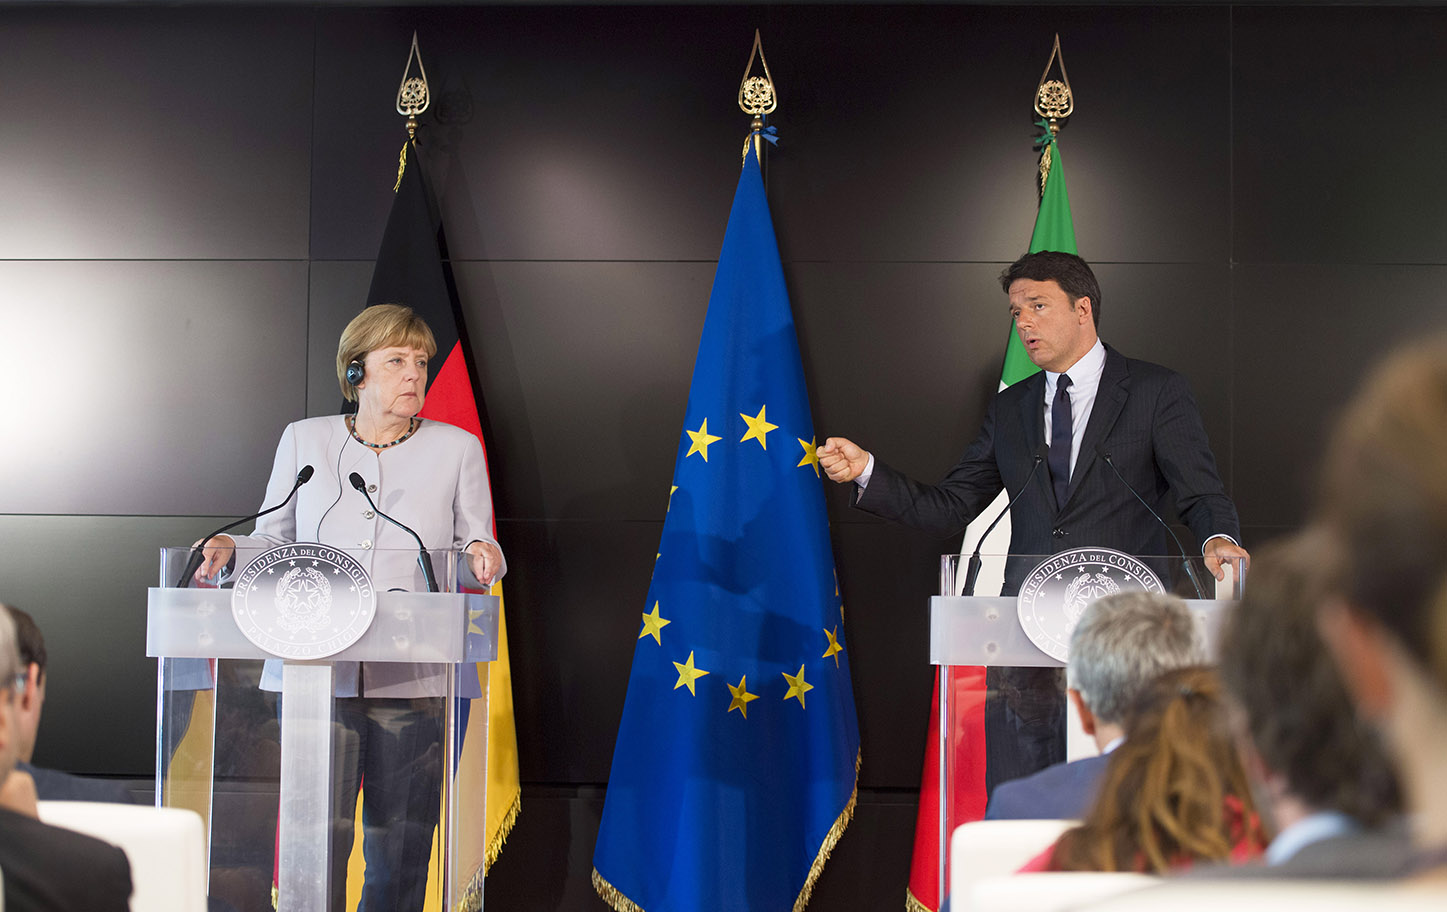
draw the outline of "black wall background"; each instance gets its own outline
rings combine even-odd
[[[1065,6],[345,7],[293,6],[0,7],[0,381],[10,433],[0,455],[0,598],[30,609],[50,640],[53,678],[37,762],[80,772],[145,777],[153,767],[154,663],[144,658],[145,596],[161,545],[186,543],[229,517],[255,510],[282,425],[335,410],[334,339],[363,300],[405,131],[391,106],[415,28],[435,98],[422,136],[484,385],[501,540],[513,567],[506,583],[524,792],[524,812],[487,888],[492,909],[592,909],[591,852],[700,331],[747,125],[734,99],[756,26],[782,97],[766,174],[820,437],[845,433],[921,477],[942,474],[975,431],[997,380],[1009,320],[994,276],[1026,246],[1036,206],[1031,96],[1058,30],[1078,107],[1060,140],[1081,251],[1102,277],[1103,335],[1123,352],[1172,365],[1190,378],[1250,547],[1298,525],[1307,513],[1314,455],[1331,416],[1371,362],[1393,344],[1447,325],[1447,175],[1433,164],[1447,129],[1424,90],[1442,83],[1447,10],[1435,7]],[[897,908],[907,871],[929,689],[925,612],[939,553],[956,548],[848,511],[843,491],[831,491],[831,515],[863,740],[860,809],[816,891],[815,909]]]

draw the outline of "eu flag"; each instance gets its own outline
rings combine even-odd
[[[841,601],[834,569],[815,439],[795,330],[757,156],[749,147],[730,215],[695,367],[654,574],[645,605],[594,858],[594,887],[620,912],[802,910],[826,858],[854,812],[859,743]]]

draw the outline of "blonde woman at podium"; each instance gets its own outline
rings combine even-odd
[[[266,548],[298,541],[314,541],[344,550],[366,567],[377,590],[427,590],[414,538],[382,517],[378,510],[415,531],[427,549],[464,551],[473,574],[485,587],[503,576],[507,565],[494,536],[490,485],[481,444],[476,436],[452,425],[419,417],[426,393],[429,361],[438,348],[432,330],[409,307],[392,304],[367,306],[342,332],[335,365],[343,396],[357,404],[356,414],[311,418],[287,425],[278,447],[263,503],[280,503],[306,465],[315,473],[284,508],[260,518],[252,536],[216,536],[207,547],[198,577],[210,577],[242,565]],[[362,909],[421,910],[432,838],[440,807],[442,724],[448,665],[336,663],[336,818],[332,855],[332,909],[344,907],[347,863],[354,835],[351,812],[362,780],[365,875]],[[280,662],[267,662],[262,688],[280,691]]]

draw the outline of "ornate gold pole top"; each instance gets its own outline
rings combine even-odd
[[[424,67],[420,55],[416,32],[414,31],[408,60],[397,95],[396,109],[399,114],[408,118],[406,124],[410,140],[414,139],[418,125],[416,117],[430,106],[430,94]],[[411,75],[414,60],[416,64],[417,75]]]
[[[743,112],[751,116],[750,135],[753,139],[756,156],[760,156],[765,115],[773,112],[778,106],[777,93],[763,52],[760,33],[756,28],[752,50],[738,91],[738,104]],[[756,58],[763,69],[763,76],[750,76]],[[748,142],[746,138],[744,153],[747,154]]]
[[[1052,136],[1058,133],[1062,121],[1073,113],[1073,95],[1066,72],[1058,32],[1055,36],[1051,55],[1039,82],[1035,96],[1034,111],[1047,121],[1048,128]],[[1052,66],[1058,63],[1059,79],[1052,79],[1050,75]]]

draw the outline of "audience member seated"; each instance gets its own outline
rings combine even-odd
[[[1447,888],[1447,775],[1442,770],[1447,751],[1447,337],[1439,337],[1391,357],[1372,377],[1350,405],[1329,444],[1321,508],[1328,530],[1339,540],[1345,573],[1337,592],[1318,613],[1322,634],[1336,660],[1361,717],[1381,732],[1401,783],[1415,850],[1415,871],[1435,889]]]
[[[1220,674],[1238,714],[1238,737],[1245,767],[1256,787],[1257,809],[1271,838],[1261,866],[1206,872],[1212,875],[1364,878],[1402,875],[1409,854],[1396,779],[1375,732],[1356,718],[1339,674],[1317,630],[1316,615],[1328,589],[1326,575],[1341,565],[1325,535],[1316,530],[1270,547],[1256,557],[1242,603],[1229,617],[1222,635]]]
[[[1264,842],[1248,782],[1231,737],[1220,683],[1214,671],[1200,666],[1170,670],[1154,681],[1127,716],[1125,741],[1109,755],[1099,794],[1081,825],[1065,832],[1054,846],[1026,865],[1021,871],[1095,871],[1163,873],[1203,862],[1244,862],[1260,855]]]
[[[29,775],[33,780],[39,800],[74,800],[135,803],[134,796],[123,785],[108,780],[84,777],[31,765],[48,682],[47,663],[48,658],[44,638],[32,617],[17,607],[0,603],[0,609],[9,613],[15,625],[23,679],[17,688],[18,739],[18,760],[15,770]]]
[[[126,912],[132,890],[129,864],[122,849],[70,830],[45,824],[34,816],[35,801],[32,789],[23,796],[23,812],[0,804],[0,869],[3,873],[3,908],[9,912]],[[15,625],[9,613],[0,611],[0,797],[15,800],[14,783],[24,783],[27,776],[13,773],[19,746],[19,700],[16,690],[21,671],[16,645]]]
[[[1110,752],[1124,740],[1124,720],[1127,711],[1163,672],[1205,661],[1193,619],[1184,602],[1172,596],[1127,590],[1098,600],[1088,606],[1071,634],[1066,693],[1077,709],[1084,733],[1093,737],[1101,755],[1054,765],[1032,775],[1002,784],[995,789],[987,808],[986,819],[1076,819],[1082,817],[1093,801]]]

